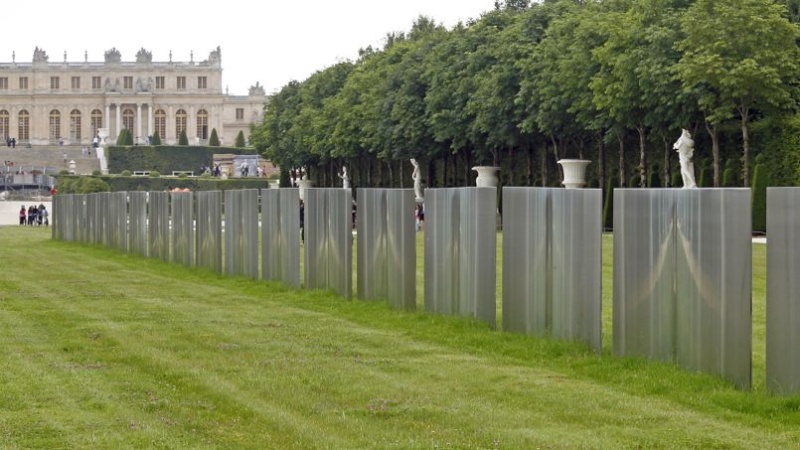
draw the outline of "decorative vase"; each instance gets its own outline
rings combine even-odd
[[[297,182],[299,189],[299,199],[305,201],[305,190],[312,187],[314,181],[303,179]]]
[[[497,173],[501,167],[493,166],[476,166],[471,169],[479,173],[476,179],[476,187],[498,187],[498,182]]]
[[[564,174],[564,179],[562,183],[568,189],[580,188],[586,185],[586,167],[592,162],[588,160],[570,159],[562,159],[557,162],[562,166]]]
[[[278,189],[280,186],[280,180],[269,180],[269,188],[272,189]]]

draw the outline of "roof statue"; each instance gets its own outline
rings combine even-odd
[[[263,86],[261,86],[259,82],[256,82],[256,84],[250,87],[249,90],[249,96],[265,96],[265,91]]]
[[[152,52],[151,52],[147,50],[142,47],[136,54],[136,62],[139,63],[148,63],[152,62]]]
[[[108,63],[120,63],[121,61],[121,53],[115,47],[105,52],[105,62]]]
[[[44,63],[48,62],[49,57],[47,55],[45,51],[37,46],[34,51],[33,58],[33,62],[36,63]]]
[[[211,51],[208,58],[208,62],[211,64],[221,64],[221,51],[220,46],[216,46],[218,47],[216,49]]]

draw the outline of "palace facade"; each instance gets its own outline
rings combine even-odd
[[[149,137],[158,132],[163,144],[175,144],[184,129],[191,144],[206,144],[214,128],[223,145],[233,145],[239,130],[248,138],[251,124],[260,122],[266,99],[264,89],[258,83],[251,87],[247,96],[228,95],[222,91],[221,51],[219,47],[211,52],[206,60],[195,62],[192,54],[190,62],[172,62],[171,51],[169,61],[153,62],[151,52],[141,48],[134,62],[123,62],[119,50],[106,50],[104,62],[90,62],[86,54],[83,62],[68,62],[65,53],[63,62],[51,62],[45,51],[36,47],[31,63],[17,63],[14,56],[11,63],[0,63],[0,135],[4,144],[7,138],[15,138],[18,144],[47,145],[89,145],[97,134],[106,136],[112,144],[123,128],[131,130],[136,143],[147,143]]]

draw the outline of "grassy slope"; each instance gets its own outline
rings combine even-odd
[[[783,448],[800,446],[800,398],[771,397],[763,392],[763,276],[764,249],[755,248],[754,392],[740,392],[714,377],[683,372],[670,365],[594,354],[579,345],[492,331],[480,324],[461,319],[392,311],[380,303],[349,302],[320,292],[296,291],[239,278],[233,279],[95,248],[50,241],[46,230],[1,227],[0,238],[0,447],[88,448],[149,447],[174,448],[409,448],[662,447]],[[606,343],[610,342],[610,281],[606,291]],[[611,259],[607,244],[604,263],[608,272]]]

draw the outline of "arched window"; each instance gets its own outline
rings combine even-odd
[[[197,137],[204,140],[208,138],[208,114],[206,110],[200,109],[197,113],[197,119],[196,117],[197,127]]]
[[[10,116],[8,110],[0,110],[0,137],[4,142],[8,139],[10,132],[9,126],[10,122]]]
[[[54,143],[61,138],[61,113],[57,110],[51,110],[49,114],[49,137],[50,141]]]
[[[176,113],[175,119],[176,127],[176,134],[175,139],[179,139],[182,132],[187,131],[187,114],[185,110],[179,109]]]
[[[103,116],[102,112],[98,109],[94,109],[91,113],[91,137],[97,136],[99,132],[99,129],[103,127]]]
[[[162,109],[156,110],[154,115],[155,127],[155,131],[161,139],[166,139],[166,112]]]
[[[70,113],[70,141],[75,142],[79,142],[81,138],[81,125],[82,127],[81,118],[81,112],[77,109],[73,109]]]
[[[122,118],[123,128],[128,129],[133,136],[135,121],[135,115],[132,109],[127,108],[122,111]]]
[[[18,114],[18,137],[20,142],[28,142],[30,139],[30,131],[29,127],[30,123],[30,113],[26,110],[21,110]]]

